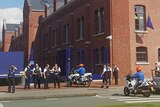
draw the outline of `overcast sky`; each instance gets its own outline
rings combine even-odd
[[[0,5],[0,41],[2,38],[2,31],[3,23],[3,19],[6,19],[6,23],[13,23],[18,24],[23,21],[23,8],[24,0],[1,0]]]

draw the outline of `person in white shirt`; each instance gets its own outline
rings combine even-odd
[[[102,84],[101,88],[105,87],[103,86],[106,85],[106,88],[110,88],[108,86],[108,76],[109,76],[107,71],[106,70],[106,65],[104,63],[103,67],[103,71],[101,75],[102,80]]]
[[[42,71],[41,67],[38,67],[40,66],[36,63],[34,70],[33,68],[34,81],[34,87],[35,89],[38,83],[38,88],[41,88],[40,85],[41,80],[40,82],[42,75]]]
[[[50,74],[50,68],[49,70],[50,65],[48,64],[46,64],[46,66],[43,71],[44,79],[44,89],[48,89],[48,86]]]
[[[52,69],[52,70],[54,73],[54,88],[56,88],[56,83],[58,83],[58,88],[60,88],[60,80],[59,73],[61,72],[61,68],[56,64],[55,65]]]

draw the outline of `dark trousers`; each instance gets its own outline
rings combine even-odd
[[[8,80],[8,93],[10,93],[11,91],[12,88],[12,92],[13,94],[15,91],[15,78],[13,77],[9,77]]]
[[[55,74],[54,77],[54,88],[56,88],[56,83],[58,83],[58,88],[60,88],[60,79],[59,74]]]
[[[44,80],[44,89],[48,89],[49,77],[46,77]]]
[[[113,75],[115,80],[115,85],[118,85],[118,73],[114,73]]]
[[[108,75],[109,85],[111,85],[111,72],[108,72]]]
[[[107,89],[108,87],[108,79],[107,78],[103,78],[103,82],[101,88],[105,87],[104,86],[105,84]]]
[[[30,89],[30,77],[26,78],[25,79],[25,84],[24,89]]]
[[[35,75],[34,82],[34,87],[35,89],[38,83],[38,88],[41,88],[40,85],[41,80],[40,82],[41,78],[41,77],[37,75]]]

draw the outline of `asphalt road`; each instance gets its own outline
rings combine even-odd
[[[0,101],[1,105],[0,107],[98,107],[98,106],[111,104],[114,102],[112,102],[108,99],[103,99],[95,97],[70,97],[66,98],[55,98],[47,99],[31,100],[25,100],[9,101],[1,102]]]
[[[97,96],[83,97],[77,97],[59,98],[44,99],[30,100],[25,100],[1,101],[0,103],[0,107],[97,107],[105,105],[123,104],[126,103],[152,103],[158,105],[160,104],[160,95],[152,95],[151,97],[147,98],[140,96],[131,96],[127,97],[122,95],[106,96],[95,95]]]

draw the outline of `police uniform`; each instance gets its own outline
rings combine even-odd
[[[41,80],[40,82],[41,78],[41,68],[39,67],[35,67],[33,71],[34,71],[35,75],[34,82],[34,87],[35,89],[38,83],[38,88],[41,88],[40,85]]]
[[[15,70],[17,70],[17,68],[13,66],[12,65],[9,69],[8,78],[8,93],[11,93],[11,89],[12,89],[12,93],[15,93]]]
[[[24,89],[30,89],[30,80],[31,70],[30,66],[27,66],[25,69],[25,84]]]
[[[49,68],[45,67],[47,68],[44,68],[44,74],[45,72],[44,76],[45,74],[44,78],[45,76],[44,81],[44,89],[48,89],[49,78],[50,76],[50,72]]]
[[[116,66],[113,70],[113,74],[115,81],[115,85],[118,85],[118,76],[119,68],[117,67]]]
[[[61,71],[60,67],[56,67],[58,68],[54,67],[53,69],[54,75],[54,88],[56,88],[56,83],[58,83],[58,88],[60,88],[60,81],[59,72]]]

